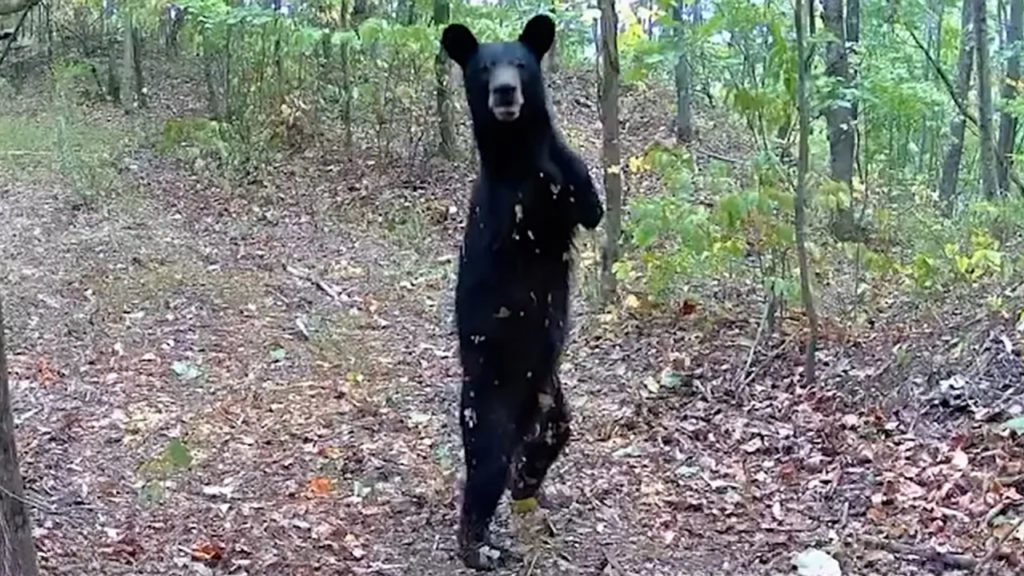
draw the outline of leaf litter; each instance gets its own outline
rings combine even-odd
[[[12,279],[7,292],[10,367],[19,445],[44,574],[468,574],[453,556],[462,457],[456,415],[458,380],[451,298],[463,207],[471,175],[460,169],[441,168],[416,184],[360,156],[327,151],[282,159],[263,186],[272,196],[231,191],[173,162],[139,151],[133,176],[146,193],[137,204],[74,217],[66,189],[0,181],[0,245]],[[620,310],[600,311],[583,302],[562,371],[574,414],[574,439],[550,477],[551,490],[568,497],[566,509],[548,512],[536,531],[499,511],[495,534],[524,549],[530,574],[746,575],[807,573],[873,575],[966,574],[984,563],[995,575],[1021,569],[1024,468],[1018,418],[1001,427],[1000,415],[1019,416],[1024,372],[1020,319],[988,314],[979,321],[951,308],[940,326],[897,314],[847,342],[824,335],[822,382],[812,389],[802,385],[800,327],[791,319],[758,350],[752,344],[757,314],[715,310],[685,300],[672,318],[658,318],[631,294]],[[427,233],[411,239],[383,233],[382,217],[393,208],[429,214]],[[670,132],[639,117],[623,130],[627,149]],[[561,96],[561,123],[594,126],[597,112]],[[650,109],[658,94],[625,95],[625,111]],[[701,142],[709,154],[743,151],[742,142]],[[586,91],[586,79],[569,76],[558,91]],[[576,134],[595,166],[600,142]]]

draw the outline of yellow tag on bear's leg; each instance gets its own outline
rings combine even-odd
[[[526,514],[538,508],[539,504],[537,497],[529,497],[518,500],[511,500],[510,504],[512,512],[519,514]]]

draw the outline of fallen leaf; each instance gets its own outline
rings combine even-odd
[[[333,487],[333,483],[332,479],[324,476],[314,476],[310,482],[310,491],[316,495],[323,495],[329,493]]]
[[[223,552],[220,546],[211,542],[198,542],[191,548],[191,555],[194,560],[206,563],[216,563],[223,558]]]
[[[951,461],[952,465],[959,469],[963,470],[967,468],[969,464],[969,459],[968,455],[964,452],[960,450],[956,450],[953,454]]]
[[[831,556],[827,552],[812,548],[803,551],[794,558],[793,563],[796,567],[799,576],[841,576],[842,572],[839,563]]]

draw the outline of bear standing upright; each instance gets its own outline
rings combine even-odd
[[[556,370],[567,333],[569,286],[574,235],[577,224],[593,230],[603,217],[603,208],[585,164],[556,134],[547,105],[540,61],[554,41],[554,22],[543,14],[529,20],[516,42],[479,43],[465,26],[453,23],[444,30],[441,43],[448,55],[461,67],[480,162],[479,175],[473,189],[460,258],[456,294],[456,318],[463,375],[460,416],[467,474],[458,533],[459,553],[466,566],[490,571],[506,563],[512,553],[491,543],[488,527],[507,484],[518,507],[536,506],[541,482],[569,439],[569,415]]]

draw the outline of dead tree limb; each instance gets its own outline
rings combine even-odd
[[[2,65],[10,52],[21,28],[27,19],[28,15],[35,6],[39,4],[40,0],[29,0],[25,6],[16,25],[7,41],[7,43],[0,57],[0,65]],[[2,10],[0,9],[0,15],[7,15]],[[0,3],[0,7],[4,5]],[[5,0],[0,0],[1,3]]]

